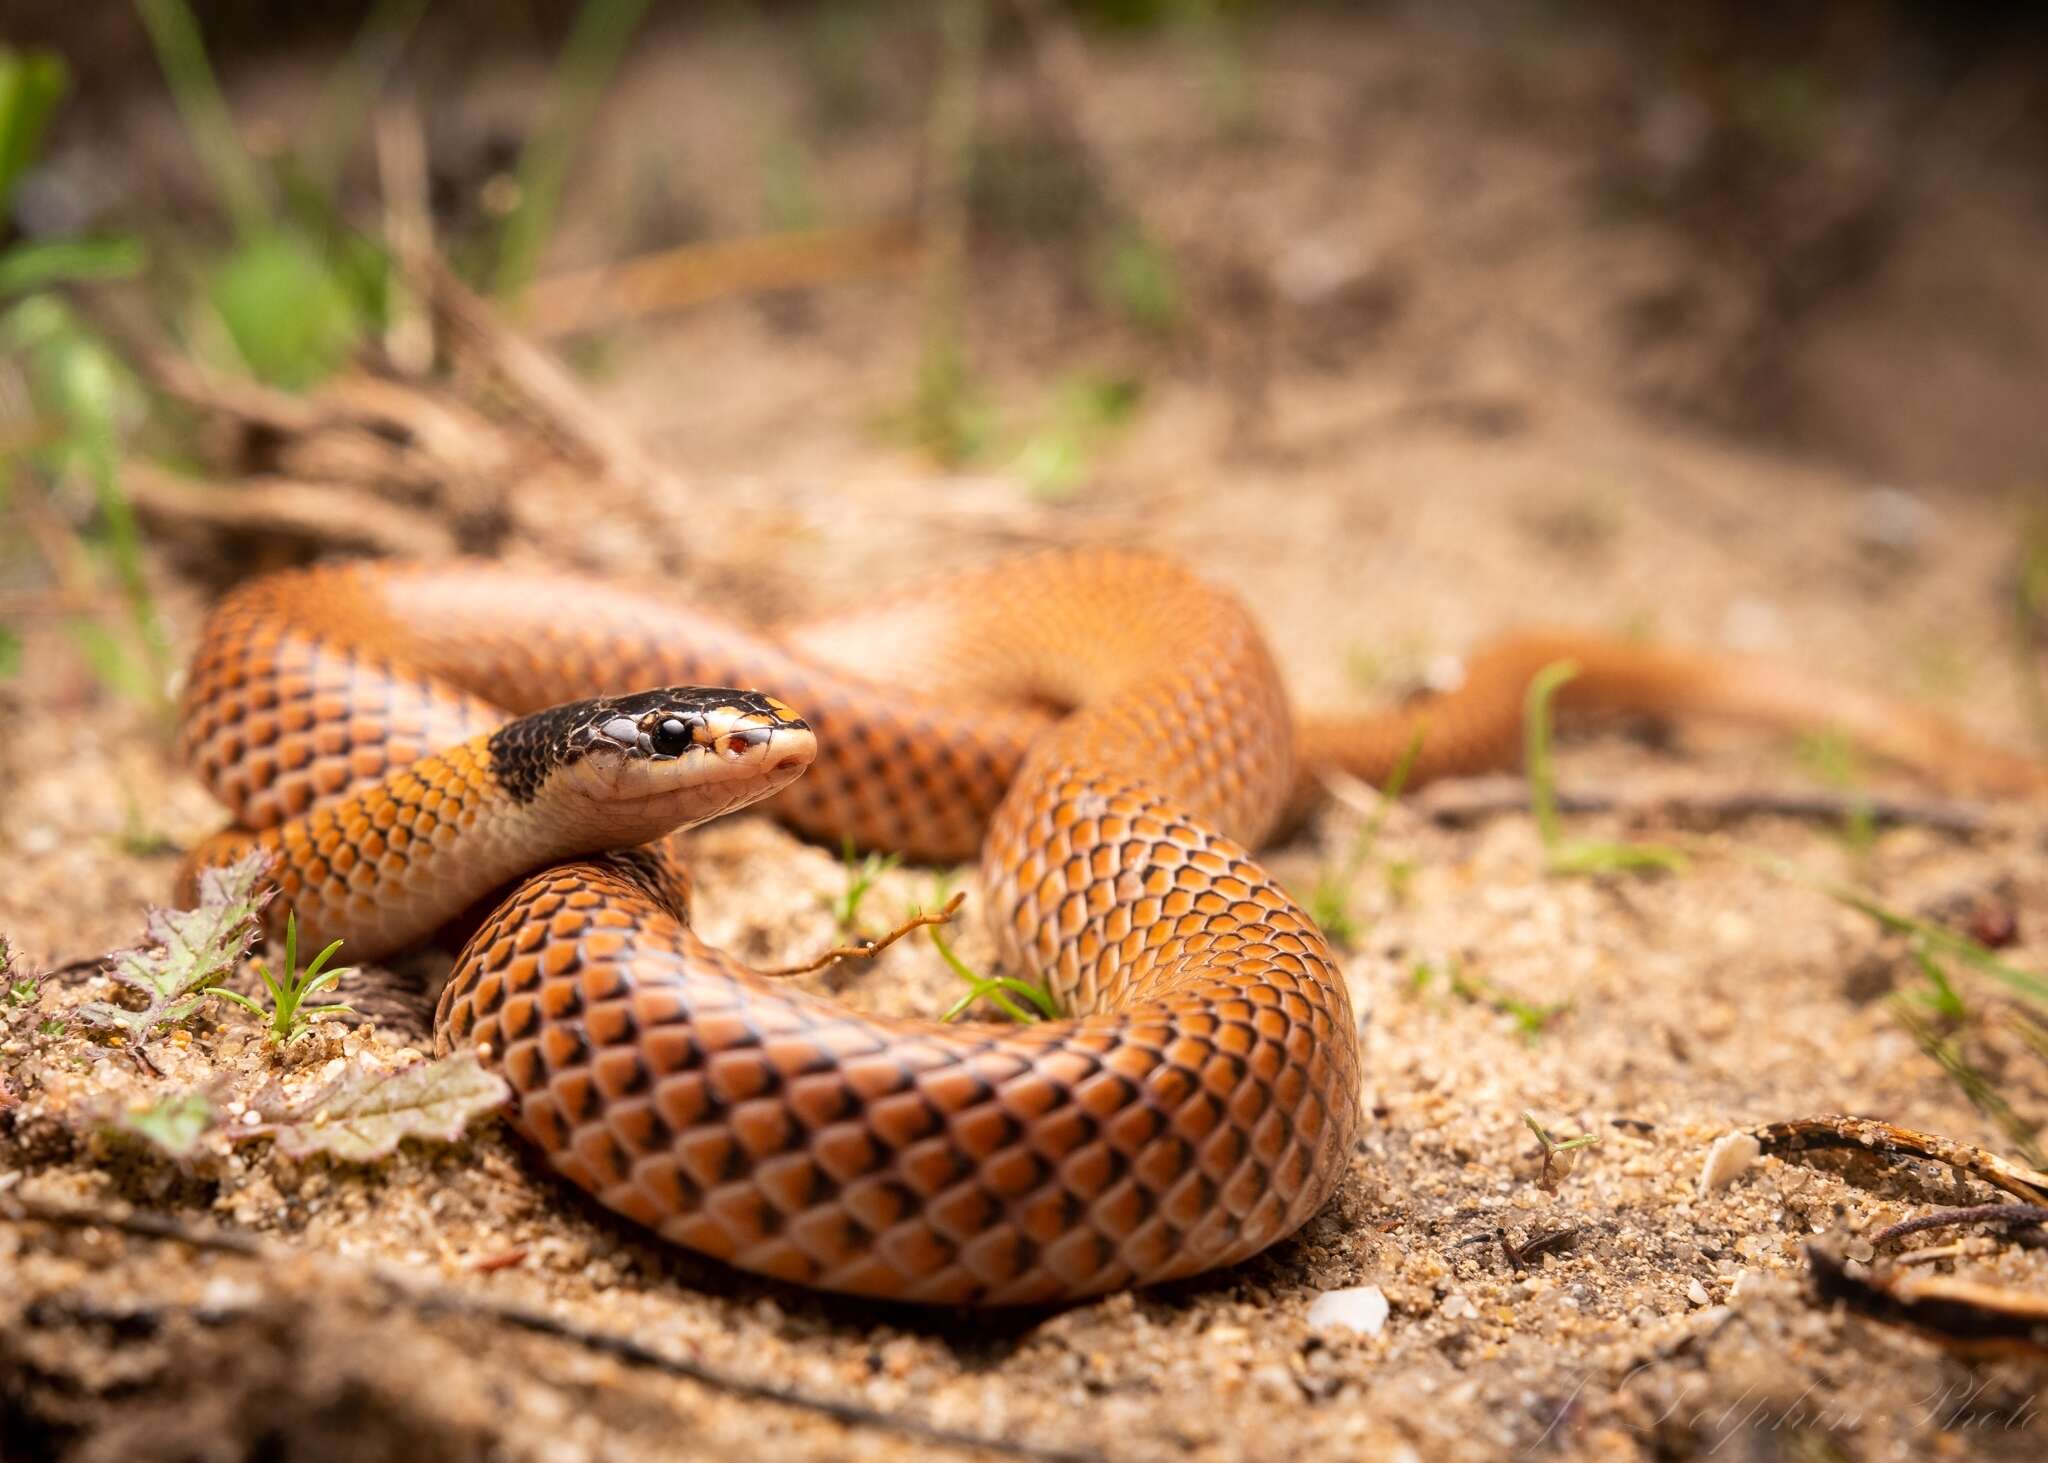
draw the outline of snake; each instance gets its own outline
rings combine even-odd
[[[1076,548],[960,571],[826,615],[781,624],[551,568],[488,562],[353,561],[282,571],[235,587],[208,613],[181,697],[181,748],[235,824],[194,850],[192,872],[261,849],[279,893],[267,916],[374,961],[478,914],[434,1013],[436,1053],[472,1052],[510,1085],[509,1122],[551,1168],[611,1210],[702,1256],[801,1287],[918,1304],[996,1306],[1055,1304],[1234,1266],[1293,1234],[1326,1205],[1351,1168],[1361,1133],[1361,1035],[1338,951],[1252,851],[1299,816],[1331,769],[1380,783],[1399,765],[1413,782],[1514,764],[1530,677],[1560,659],[1578,667],[1560,703],[1574,709],[1722,715],[1776,726],[1831,721],[1900,762],[1994,788],[2040,790],[2041,769],[1924,713],[1766,663],[1561,633],[1524,633],[1470,659],[1462,686],[1364,717],[1298,717],[1249,607],[1173,560],[1129,550]],[[688,871],[669,835],[753,803],[808,837],[977,867],[1002,968],[1044,986],[1063,1015],[1031,1024],[886,1018],[761,972],[699,938],[689,922]]]

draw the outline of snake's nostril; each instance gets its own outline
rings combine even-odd
[[[784,758],[775,764],[774,771],[786,771],[800,768],[806,765],[806,759],[800,756],[793,755]]]

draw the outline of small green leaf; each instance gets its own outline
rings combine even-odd
[[[349,291],[310,244],[295,234],[270,229],[243,243],[214,269],[207,292],[245,366],[260,380],[290,389],[304,389],[329,376],[347,360],[359,340],[362,323]]]
[[[188,1157],[204,1136],[217,1125],[217,1116],[213,1103],[204,1092],[193,1090],[165,1096],[144,1107],[127,1109],[117,1116],[112,1125],[115,1130],[140,1137],[174,1158]]]
[[[1095,287],[1099,299],[1118,310],[1131,324],[1153,335],[1169,335],[1180,323],[1182,304],[1178,269],[1172,253],[1148,234],[1130,229],[1112,238],[1097,260]]]
[[[265,886],[269,857],[259,850],[236,862],[201,872],[198,905],[188,910],[151,910],[147,920],[147,944],[109,956],[108,975],[145,997],[143,1010],[131,1010],[105,1001],[80,1007],[79,1016],[91,1024],[122,1030],[138,1041],[147,1039],[158,1026],[184,1020],[217,993],[211,987],[230,973],[256,935],[258,914],[271,893]]]
[[[314,1094],[276,1110],[257,1125],[237,1130],[236,1137],[272,1136],[282,1154],[297,1159],[321,1152],[342,1161],[367,1162],[388,1156],[405,1137],[456,1141],[476,1119],[499,1109],[511,1096],[507,1083],[481,1066],[473,1053],[467,1051],[392,1071],[375,1070],[356,1063]]]

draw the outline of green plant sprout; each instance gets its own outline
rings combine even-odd
[[[947,1023],[957,1020],[978,1000],[985,998],[1013,1022],[1029,1023],[1044,1019],[1057,1019],[1061,1012],[1048,990],[1038,985],[1011,977],[981,975],[968,966],[951,948],[935,925],[930,931],[933,944],[953,972],[971,988],[938,1018]],[[1036,1010],[1017,1004],[1011,996],[1021,998]]]
[[[1570,1173],[1576,1161],[1572,1154],[1579,1150],[1599,1143],[1598,1134],[1583,1134],[1567,1139],[1558,1138],[1546,1130],[1532,1111],[1523,1110],[1522,1120],[1536,1137],[1542,1152],[1542,1168],[1536,1183],[1546,1190],[1554,1191],[1561,1179]]]
[[[1927,982],[1927,989],[1911,992],[1913,998],[1944,1019],[1959,1025],[1970,1019],[1968,1007],[1939,962],[1935,959],[1922,940],[1915,938],[1909,946],[1909,953]]]
[[[1182,317],[1181,287],[1175,262],[1169,250],[1138,228],[1128,228],[1114,235],[1103,247],[1097,261],[1094,276],[1095,291],[1100,301],[1118,312],[1135,327],[1148,334],[1163,337],[1173,334]]]
[[[301,972],[297,962],[296,914],[288,914],[283,953],[283,978],[275,977],[265,960],[252,962],[270,995],[273,1009],[266,1011],[258,1001],[228,989],[217,989],[213,993],[243,1007],[260,1018],[268,1017],[270,1025],[269,1040],[286,1045],[310,1031],[312,1022],[331,1015],[354,1014],[354,1008],[342,1002],[308,1007],[302,1004],[309,998],[335,985],[341,978],[354,972],[352,967],[327,968],[327,963],[344,942],[338,939],[326,946]]]
[[[857,931],[860,909],[865,898],[880,878],[898,866],[902,857],[896,853],[871,853],[857,859],[853,841],[849,838],[841,841],[842,863],[846,877],[845,886],[837,896],[820,896],[830,909],[838,929],[843,933],[852,934]]]
[[[1738,855],[1773,876],[1808,887],[1870,918],[1881,930],[1906,937],[1908,953],[1926,982],[1926,987],[1893,996],[1888,1003],[1895,1019],[1981,1113],[1998,1126],[2029,1164],[2041,1168],[2045,1156],[2035,1140],[2036,1127],[2020,1117],[1989,1075],[1970,1061],[1958,1043],[1928,1024],[1923,1011],[1960,1028],[1968,1025],[1973,1014],[1943,961],[1948,959],[1993,980],[2039,1010],[2048,1010],[2048,981],[1998,958],[1991,950],[1966,935],[1886,905],[1870,894],[1812,873],[1770,854],[1738,850]],[[2014,1008],[2008,1026],[2039,1054],[2048,1055],[2048,1034],[2025,1008]]]
[[[1562,1153],[1597,1144],[1600,1140],[1600,1134],[1583,1134],[1567,1139],[1560,1139],[1546,1130],[1532,1111],[1524,1110],[1522,1116],[1525,1125],[1531,1130],[1546,1153]]]
[[[1045,501],[1063,501],[1072,497],[1086,482],[1094,459],[1105,444],[1132,419],[1143,397],[1143,385],[1135,376],[1081,372],[1069,375],[1055,385],[1050,419],[1023,440],[1013,466],[1035,497]]]
[[[1306,900],[1307,911],[1330,939],[1349,946],[1361,931],[1351,909],[1351,887],[1370,859],[1388,812],[1404,791],[1424,744],[1428,729],[1426,721],[1418,724],[1382,788],[1380,801],[1364,820],[1344,861],[1336,867],[1326,864]],[[1401,864],[1398,875],[1392,865],[1388,872],[1389,889],[1398,895],[1414,872],[1411,865]]]
[[[1877,827],[1874,805],[1864,785],[1863,773],[1854,743],[1839,731],[1830,730],[1804,737],[1797,746],[1798,758],[1834,790],[1844,795],[1847,802],[1841,833],[1852,853],[1866,855],[1875,844]]]
[[[1525,698],[1525,775],[1549,873],[1561,875],[1584,875],[1631,871],[1682,872],[1687,864],[1682,850],[1666,845],[1566,839],[1558,807],[1551,754],[1552,738],[1552,704],[1557,691],[1578,674],[1578,666],[1568,660],[1545,665],[1531,680]]]
[[[1555,1020],[1574,1008],[1571,1000],[1537,1003],[1524,1000],[1465,973],[1454,963],[1446,970],[1451,991],[1460,998],[1488,1007],[1512,1020],[1519,1034],[1528,1042],[1540,1037]]]

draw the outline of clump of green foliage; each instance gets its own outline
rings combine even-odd
[[[1105,444],[1131,421],[1143,399],[1143,384],[1132,375],[1078,372],[1055,384],[1049,418],[1022,441],[1014,465],[1034,496],[1046,501],[1063,501],[1073,496],[1085,483],[1095,458]]]
[[[214,995],[257,936],[259,912],[270,896],[264,885],[269,861],[260,853],[201,873],[198,904],[189,910],[151,910],[147,918],[147,944],[111,956],[107,974],[142,1000],[139,1008],[101,1000],[79,1007],[78,1017],[92,1025],[119,1032],[138,1045],[152,1039],[160,1029],[191,1017]]]
[[[1923,983],[1889,998],[1892,1016],[1976,1108],[2004,1132],[2016,1152],[2038,1169],[2048,1158],[2035,1136],[2038,1126],[2018,1114],[1993,1077],[1969,1058],[1962,1039],[1983,1019],[1957,983],[1954,970],[1970,971],[2001,986],[2021,1003],[2008,1025],[2043,1056],[2048,1056],[2048,1040],[2037,1044],[2033,1037],[2042,1030],[2033,1013],[2048,1013],[2048,980],[2006,960],[1967,934],[1896,908],[1859,889],[1810,873],[1770,854],[1747,854],[1750,861],[1777,877],[1802,884],[1869,918],[1883,931],[1902,939]]]
[[[338,938],[329,944],[301,971],[298,965],[296,913],[287,916],[281,977],[273,974],[267,963],[259,959],[254,965],[272,1001],[268,1013],[259,1002],[238,992],[222,989],[214,993],[270,1021],[269,1040],[286,1045],[309,1032],[314,1021],[328,1016],[354,1013],[352,1007],[342,1002],[308,1006],[303,1003],[353,971],[350,967],[327,968],[327,964],[344,942]]]
[[[0,444],[0,456],[21,456],[53,484],[74,485],[89,497],[96,524],[84,573],[112,573],[127,604],[127,625],[83,611],[69,617],[65,627],[98,677],[116,690],[162,703],[169,670],[168,638],[143,572],[139,530],[119,473],[120,435],[142,410],[141,395],[116,357],[58,292],[68,284],[133,276],[142,267],[142,250],[133,239],[118,236],[31,239],[0,248],[0,353],[11,358],[34,416],[25,437]],[[65,64],[53,55],[0,49],[0,219],[6,216],[20,181],[40,158],[48,128],[70,84]],[[0,628],[0,676],[11,675],[19,664],[20,643],[13,633]]]

